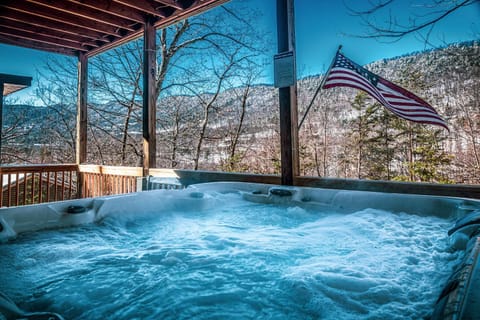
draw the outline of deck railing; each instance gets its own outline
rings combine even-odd
[[[120,194],[159,188],[178,189],[196,183],[223,181],[247,182],[273,184],[280,184],[280,177],[276,175],[264,175],[202,171],[163,169],[149,169],[150,177],[142,178],[142,167],[124,167],[89,165],[63,164],[65,165],[54,165],[0,166],[0,181],[2,188],[0,195],[0,207],[16,206],[63,200]],[[422,183],[410,183],[386,181],[379,181],[310,177],[295,177],[294,185],[301,186],[335,189],[354,190],[446,196],[480,199],[480,186],[464,185],[449,185]]]
[[[4,166],[0,167],[0,183],[2,186],[2,192],[0,192],[0,206],[15,206],[42,203],[45,202],[73,199],[78,197],[77,190],[78,168],[75,164],[68,164],[64,165],[37,165],[15,166]]]
[[[142,168],[136,167],[105,166],[95,165],[80,165],[78,167],[81,179],[80,182],[83,198],[120,194],[128,193],[137,191],[137,178],[142,176]]]
[[[142,168],[90,165],[61,164],[57,165],[16,165],[0,166],[0,183],[2,187],[0,194],[0,207],[5,207],[26,205],[65,200],[128,193],[137,191],[137,178],[142,176]]]

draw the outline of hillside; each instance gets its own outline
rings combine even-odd
[[[429,146],[438,146],[433,153],[438,156],[441,150],[450,161],[439,164],[440,171],[432,181],[437,181],[440,173],[448,181],[479,183],[480,169],[480,108],[479,104],[480,70],[479,42],[470,42],[375,62],[365,66],[371,71],[414,92],[427,101],[449,122],[450,133],[431,126],[426,127],[431,137],[421,128],[408,126],[404,121],[392,120],[368,97],[361,101],[362,109],[355,108],[356,99],[360,99],[356,90],[345,88],[325,89],[316,100],[300,132],[300,146],[302,174],[311,175],[389,179],[414,178],[412,166],[427,162],[426,155],[419,152]],[[249,87],[238,87],[223,91],[205,113],[205,102],[212,96],[169,96],[158,101],[157,121],[158,167],[192,168],[196,158],[200,169],[246,171],[264,173],[277,173],[279,161],[278,104],[277,90],[268,85],[253,85]],[[21,157],[35,162],[38,153],[29,151],[28,143],[55,145],[55,150],[42,157],[43,161],[64,161],[65,155],[72,154],[75,119],[75,104],[38,107],[4,105],[4,132],[16,133],[8,140],[11,147],[21,144],[26,154]],[[90,135],[89,140],[89,160],[99,163],[137,165],[141,154],[141,104],[134,101],[128,114],[128,104],[110,103],[89,106]],[[322,77],[310,76],[298,81],[298,107],[300,120]],[[375,157],[386,156],[383,168],[375,168],[371,162]],[[362,132],[356,130],[362,119],[368,122]],[[369,117],[365,118],[367,108],[376,110]],[[384,149],[380,148],[378,139],[384,139]],[[385,170],[389,173],[377,175],[372,173]],[[410,136],[409,146],[405,136]],[[15,157],[6,162],[16,162]],[[387,135],[379,135],[382,129]],[[120,160],[119,149],[123,154]]]

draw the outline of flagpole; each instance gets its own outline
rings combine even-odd
[[[298,126],[298,130],[300,129],[305,119],[317,96],[322,89],[323,86],[333,66],[336,59],[337,54],[339,53],[342,47],[340,44],[333,59],[331,63],[320,84],[316,90],[311,100]]]

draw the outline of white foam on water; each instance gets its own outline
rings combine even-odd
[[[448,251],[447,230],[453,222],[435,217],[425,217],[368,209],[349,214],[312,211],[293,206],[258,205],[243,201],[238,194],[212,195],[219,205],[216,209],[160,212],[156,214],[136,215],[134,208],[129,215],[112,215],[97,224],[68,229],[46,231],[21,235],[17,240],[0,245],[2,270],[0,277],[3,291],[24,310],[57,312],[67,319],[202,319],[222,318],[235,319],[420,319],[428,316],[460,253]]]

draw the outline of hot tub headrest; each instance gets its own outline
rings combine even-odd
[[[480,230],[480,211],[476,211],[469,214],[458,220],[457,221],[454,227],[447,232],[449,236],[458,231],[468,226],[478,225]]]

